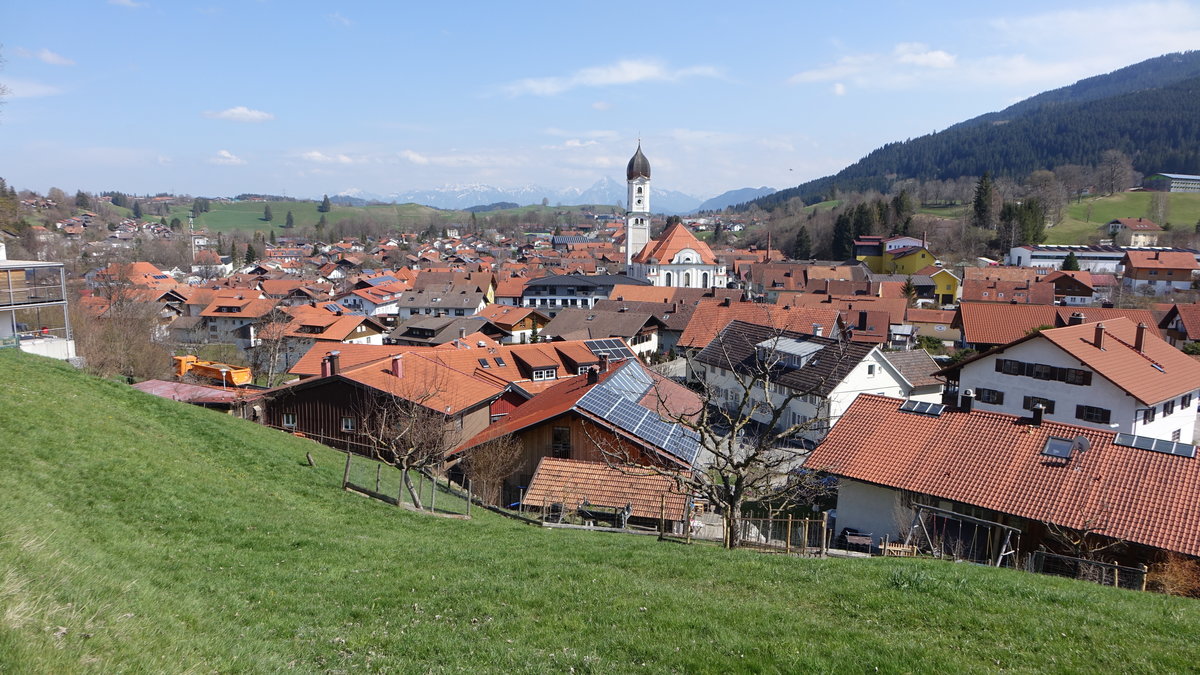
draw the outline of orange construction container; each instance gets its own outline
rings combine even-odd
[[[200,360],[194,355],[174,356],[176,376],[181,378],[190,372],[194,375],[214,380],[226,385],[241,386],[253,383],[252,372],[250,368],[237,366],[216,362]]]

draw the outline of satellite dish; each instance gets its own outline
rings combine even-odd
[[[1086,437],[1079,435],[1074,438],[1072,442],[1071,451],[1072,454],[1086,452],[1090,447],[1090,442]]]

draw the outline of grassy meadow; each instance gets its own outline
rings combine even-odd
[[[655,538],[535,528],[476,509],[474,520],[445,519],[411,512],[341,491],[342,455],[307,441],[207,410],[145,395],[124,385],[83,375],[68,366],[8,349],[0,358],[0,672],[209,672],[213,671],[598,672],[995,671],[1179,671],[1194,668],[1200,657],[1194,631],[1200,620],[1200,603],[1003,570],[916,560],[815,560],[658,542]]]
[[[1148,217],[1152,219],[1150,212],[1151,192],[1125,192],[1107,196],[1086,198],[1078,202],[1072,201],[1067,210],[1067,216],[1061,224],[1047,229],[1047,244],[1065,244],[1086,243],[1093,235],[1108,238],[1108,232],[1098,229],[1104,224],[1116,218],[1136,217]],[[1166,193],[1169,205],[1167,217],[1162,223],[1155,220],[1160,226],[1170,222],[1173,227],[1193,231],[1200,218],[1200,194],[1190,193]]]

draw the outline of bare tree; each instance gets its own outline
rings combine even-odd
[[[614,443],[600,444],[608,462],[625,470],[646,471],[674,478],[678,491],[705,499],[721,509],[727,548],[737,548],[741,542],[740,522],[744,510],[752,504],[778,510],[802,503],[812,504],[832,490],[832,484],[802,465],[817,438],[828,428],[830,405],[825,384],[845,374],[844,367],[857,360],[849,342],[735,321],[699,354],[688,357],[688,371],[695,374],[693,387],[699,398],[699,407],[680,406],[671,391],[675,384],[659,380],[655,387],[660,418],[683,428],[698,446],[698,460],[690,471],[664,462],[647,464],[643,453],[632,453]]]
[[[255,333],[258,339],[256,345],[250,349],[250,363],[256,375],[265,377],[265,385],[269,387],[278,386],[303,351],[295,348],[294,341],[289,337],[287,329],[293,318],[278,306],[263,316],[255,325]]]
[[[1098,177],[1102,190],[1107,194],[1121,192],[1130,187],[1133,176],[1133,168],[1132,163],[1126,155],[1118,150],[1113,149],[1105,151],[1102,155],[1098,169]]]
[[[487,442],[470,450],[463,461],[463,468],[474,492],[485,504],[500,505],[504,480],[513,474],[521,465],[523,457],[523,446],[514,435],[509,434]]]
[[[428,407],[441,391],[434,389],[413,399],[390,393],[378,392],[365,394],[359,408],[360,431],[374,458],[398,469],[415,507],[423,508],[419,494],[411,478],[411,471],[426,472],[440,465],[447,451],[456,445],[461,436],[455,416]]]

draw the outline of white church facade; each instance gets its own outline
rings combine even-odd
[[[650,220],[650,166],[639,144],[627,167],[628,201],[625,242],[626,274],[649,280],[653,285],[688,288],[726,287],[729,279],[726,267],[719,263],[707,244],[701,241],[681,222],[673,224],[656,240],[649,240]]]

